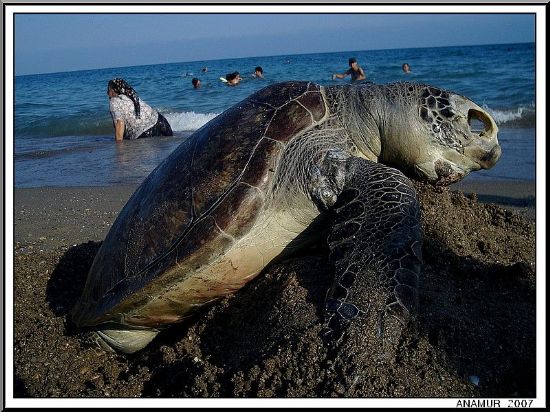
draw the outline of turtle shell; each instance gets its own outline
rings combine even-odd
[[[198,130],[178,147],[149,175],[131,197],[116,219],[93,262],[82,295],[73,312],[73,318],[78,326],[88,326],[113,320],[150,326],[179,321],[187,313],[159,313],[138,319],[131,316],[132,312],[158,298],[173,285],[197,274],[200,268],[227,251],[235,241],[243,236],[251,229],[263,207],[282,152],[287,142],[322,120],[326,113],[326,106],[319,85],[305,82],[287,82],[266,87],[221,114]],[[186,306],[179,303],[177,311],[185,312],[208,298],[199,296]]]

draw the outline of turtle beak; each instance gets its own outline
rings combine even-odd
[[[502,151],[501,146],[497,144],[491,150],[487,152],[481,157],[479,162],[477,163],[484,169],[488,169],[494,166],[500,158],[502,153]]]

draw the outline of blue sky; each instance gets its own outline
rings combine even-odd
[[[15,19],[15,67],[16,75],[163,63],[259,56],[356,50],[529,42],[535,41],[535,16],[527,14],[16,14]]]

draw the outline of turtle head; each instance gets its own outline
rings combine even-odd
[[[431,182],[436,185],[447,185],[460,180],[472,171],[491,168],[500,159],[501,149],[497,140],[498,127],[490,114],[469,99],[457,94],[430,86],[407,83],[398,83],[384,86],[394,90],[386,91],[387,110],[389,118],[384,118],[379,128],[380,134],[381,149],[379,157],[380,161],[394,166],[418,179]]]

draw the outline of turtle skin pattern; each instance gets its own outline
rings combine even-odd
[[[360,158],[350,157],[346,162],[346,180],[344,188],[334,205],[335,217],[328,241],[330,249],[330,260],[335,268],[335,280],[327,295],[325,306],[325,323],[322,333],[324,340],[330,345],[337,345],[352,322],[362,317],[364,327],[374,328],[377,337],[393,345],[417,304],[418,278],[422,262],[421,250],[422,238],[419,203],[411,182],[398,170]]]

